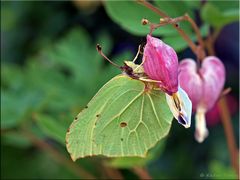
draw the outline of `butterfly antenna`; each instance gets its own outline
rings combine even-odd
[[[110,60],[102,51],[102,47],[98,44],[97,43],[96,48],[97,50],[100,55],[109,62],[116,67],[120,69],[121,69],[121,67],[115,63]]]

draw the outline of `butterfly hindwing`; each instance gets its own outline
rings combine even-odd
[[[125,75],[118,75],[104,85],[89,103],[83,111],[79,113],[75,120],[70,127],[66,137],[67,148],[73,160],[75,160],[81,157],[96,155],[102,155],[110,157],[137,156],[145,156],[147,151],[152,147],[167,134],[170,128],[172,119],[172,115],[167,105],[164,93],[160,91],[145,90],[145,84],[138,80],[133,79]]]

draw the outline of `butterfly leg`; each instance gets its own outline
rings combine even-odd
[[[154,83],[158,83],[158,87],[154,87],[154,90],[157,90],[166,91],[167,88],[162,84],[162,81],[152,80],[153,79],[141,78],[141,77],[138,79],[144,82],[148,82],[152,83],[150,82]]]
[[[162,81],[155,80],[149,79],[144,78],[140,77],[139,80],[146,82],[159,83],[163,84],[162,83]]]
[[[137,68],[135,68],[135,71],[141,67],[143,65],[147,58],[148,57],[144,56],[143,60],[140,65],[137,66]]]

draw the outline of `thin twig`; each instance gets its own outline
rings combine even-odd
[[[210,55],[215,55],[214,45],[214,41],[212,36],[210,35],[209,35],[206,40],[205,43],[206,48],[207,48],[209,56]]]
[[[37,147],[48,152],[53,158],[56,161],[68,167],[74,173],[78,176],[85,179],[95,179],[95,177],[91,174],[89,173],[85,170],[76,164],[74,164],[71,160],[67,158],[58,151],[53,147],[44,141],[40,139],[31,132],[27,130],[24,129],[23,134]]]
[[[231,161],[231,165],[238,175],[239,178],[239,165],[238,158],[239,160],[238,154],[238,150],[235,139],[231,121],[231,115],[229,111],[229,109],[226,102],[226,98],[223,96],[219,99],[218,104],[217,104],[220,110],[220,115],[223,126],[228,147],[230,154]],[[208,50],[209,55],[215,55],[214,44],[215,41],[218,35],[219,30],[218,32],[213,34],[213,36],[211,35],[209,35],[206,42],[206,46]],[[231,90],[226,90],[229,91]]]
[[[203,59],[205,56],[204,48],[204,44],[201,36],[200,31],[198,27],[195,22],[191,19],[189,15],[188,16],[187,13],[185,18],[192,26],[197,35],[200,46],[200,48],[196,45],[186,33],[179,27],[177,23],[172,24],[172,25],[178,32],[188,44],[189,46],[196,55],[198,59]],[[148,8],[159,15],[165,18],[170,18],[167,14],[154,6],[150,3],[144,0],[137,0],[137,2],[144,6]]]
[[[221,29],[215,29],[212,35],[212,41],[215,42],[221,31],[219,30]]]
[[[193,19],[187,14],[185,14],[185,16],[186,20],[190,23],[194,30],[197,36],[198,41],[200,46],[201,46],[202,49],[204,49],[204,42],[202,38],[201,33],[199,28]],[[204,57],[205,55],[206,54],[201,55]],[[203,53],[205,53],[204,50]]]
[[[143,5],[151,10],[157,14],[163,17],[168,18],[169,16],[164,12],[155,7],[151,4],[147,2],[144,0],[136,0],[137,2]]]
[[[162,26],[164,26],[170,24],[175,25],[180,22],[186,20],[186,17],[184,16],[178,16],[180,17],[172,18],[160,18],[160,23],[153,23],[148,20],[144,18],[142,21],[144,23],[142,23],[143,25],[150,24],[150,26],[152,29],[156,29]],[[143,21],[144,20],[146,21]]]
[[[103,162],[102,161],[101,167],[104,171],[104,172],[107,176],[108,178],[112,179],[116,179],[120,180],[124,179],[122,175],[119,170],[108,166]]]
[[[139,167],[134,167],[133,170],[135,173],[136,174],[140,177],[140,179],[144,180],[148,179],[152,179],[147,170],[143,168]]]
[[[231,122],[231,118],[229,110],[226,103],[226,99],[227,98],[223,97],[219,100],[218,105],[220,109],[220,114],[226,137],[229,151],[230,152],[232,168],[233,167],[238,174],[239,172],[238,153],[238,149],[236,143],[233,131],[233,128]],[[238,175],[239,177],[239,174]]]
[[[230,88],[232,87],[227,87],[229,88],[224,89],[221,93],[219,98],[221,98],[225,96],[230,93],[232,89]]]

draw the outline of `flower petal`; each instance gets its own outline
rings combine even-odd
[[[194,111],[196,111],[197,106],[201,100],[203,88],[202,85],[202,81],[200,77],[197,72],[197,65],[195,61],[191,59],[185,59],[181,61],[179,65],[179,74],[178,76],[180,87],[185,90],[192,102],[193,110]]]
[[[205,58],[202,64],[202,66],[199,72],[203,79],[203,94],[202,103],[201,101],[202,106],[206,106],[208,110],[212,108],[216,102],[223,88],[225,81],[225,68],[223,64],[217,57],[213,56],[208,56],[210,57]]]
[[[178,120],[178,122],[186,128],[189,128],[191,125],[191,121],[192,105],[191,101],[188,96],[186,92],[181,88],[179,86],[178,91],[178,92],[173,94],[173,96],[171,96],[166,93],[166,98],[168,105],[176,120]]]
[[[147,35],[147,43],[144,49],[144,53],[143,60],[144,61],[143,66],[145,72],[151,79],[161,81],[160,87],[161,87],[170,95],[173,93],[177,92],[178,88],[178,59],[176,53],[173,48],[162,42],[160,39]]]
[[[195,139],[200,143],[202,143],[208,135],[208,130],[206,126],[206,122],[205,115],[206,109],[202,107],[198,107],[197,110],[195,117],[196,122],[195,125]]]

